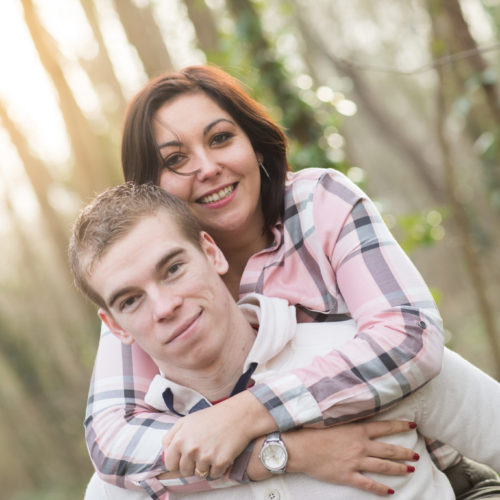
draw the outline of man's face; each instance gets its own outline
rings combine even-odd
[[[125,236],[112,245],[96,265],[89,281],[90,285],[101,295],[109,311],[100,310],[100,315],[113,332],[125,343],[137,342],[156,362],[165,373],[175,379],[176,371],[204,369],[215,363],[229,331],[228,312],[235,304],[220,277],[227,269],[227,261],[208,234],[201,233],[202,251],[186,239],[178,226],[166,212],[162,211],[156,215],[146,216]]]

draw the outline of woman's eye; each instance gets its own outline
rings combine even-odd
[[[182,161],[184,157],[184,156],[178,153],[176,153],[169,156],[165,157],[163,161],[163,165],[168,168],[172,168],[175,169]]]
[[[212,146],[213,145],[217,145],[222,144],[229,140],[233,135],[232,133],[228,132],[222,132],[214,135],[211,141]]]

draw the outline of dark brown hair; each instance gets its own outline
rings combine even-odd
[[[263,155],[263,162],[270,178],[262,176],[260,195],[265,225],[265,229],[269,229],[283,216],[285,180],[289,168],[286,155],[287,143],[285,135],[281,129],[268,115],[264,109],[243,90],[238,81],[222,70],[211,66],[190,66],[178,72],[168,73],[151,80],[135,97],[130,104],[125,119],[122,141],[122,163],[125,180],[139,183],[150,182],[157,183],[162,167],[161,156],[153,132],[152,124],[154,115],[165,102],[185,93],[203,92],[232,117],[249,138],[255,152]]]
[[[90,286],[88,279],[92,274],[95,266],[104,255],[115,243],[128,234],[145,217],[156,214],[163,210],[169,215],[188,241],[201,250],[200,235],[201,230],[197,221],[183,201],[151,183],[138,185],[129,182],[108,189],[96,197],[89,205],[82,209],[73,227],[68,251],[70,263],[76,286],[89,298],[99,306],[108,309],[102,297]]]

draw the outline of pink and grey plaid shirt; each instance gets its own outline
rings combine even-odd
[[[287,183],[284,220],[274,228],[274,244],[251,257],[243,274],[240,291],[242,296],[252,292],[284,298],[297,307],[299,321],[332,321],[351,316],[357,321],[359,331],[357,336],[342,348],[314,361],[310,366],[279,375],[250,389],[271,413],[281,430],[323,421],[327,425],[350,421],[371,415],[395,403],[435,376],[440,371],[443,346],[442,322],[432,297],[420,274],[393,238],[374,205],[358,187],[337,171],[311,168],[290,175]],[[103,478],[122,486],[140,485],[154,498],[167,498],[168,493],[155,476],[165,471],[161,458],[161,438],[177,418],[167,413],[156,413],[143,401],[151,380],[158,371],[152,360],[135,345],[123,346],[114,336],[103,330],[93,373],[85,422],[87,442],[94,465]],[[248,457],[243,456],[224,481],[184,484],[179,490],[232,486],[246,480],[243,467]],[[456,456],[436,453],[438,460],[450,462]]]

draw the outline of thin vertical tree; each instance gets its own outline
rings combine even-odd
[[[173,69],[172,61],[161,32],[155,20],[154,16],[153,5],[150,3],[142,7],[138,7],[132,0],[116,0],[114,3],[121,22],[129,41],[136,49],[145,71],[148,77],[153,77],[165,71],[169,71]]]

